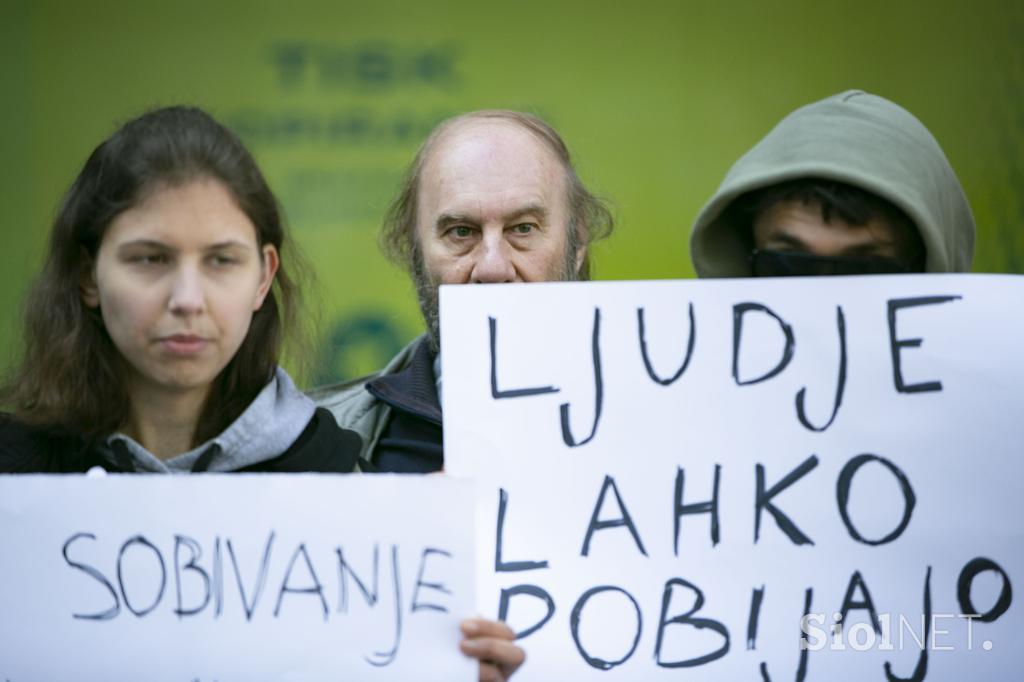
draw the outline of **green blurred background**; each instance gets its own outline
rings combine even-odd
[[[405,165],[433,123],[451,113],[503,106],[537,113],[551,122],[569,142],[585,182],[612,201],[620,225],[614,237],[595,248],[597,279],[690,278],[687,238],[692,219],[734,161],[792,108],[846,89],[863,88],[895,100],[914,112],[937,136],[964,184],[980,226],[975,271],[1024,273],[1024,3],[1020,0],[960,2],[691,0],[622,2],[527,0],[493,5],[465,0],[408,1],[104,1],[0,0],[2,200],[4,246],[0,251],[0,358],[17,353],[20,300],[39,265],[56,204],[91,150],[124,120],[155,106],[184,102],[200,105],[238,131],[257,158],[284,206],[293,233],[313,265],[320,285],[308,296],[320,312],[319,339],[323,342],[303,380],[308,384],[355,376],[380,366],[422,327],[409,279],[385,261],[375,245],[378,225]]]

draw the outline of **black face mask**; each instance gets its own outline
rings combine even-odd
[[[751,274],[756,277],[808,276],[833,275],[902,274],[912,272],[909,268],[894,259],[882,257],[865,258],[820,256],[803,252],[790,252],[754,249],[751,254]]]

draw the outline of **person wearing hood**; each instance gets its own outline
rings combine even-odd
[[[691,257],[698,277],[883,274],[918,272],[967,272],[972,264],[975,224],[965,193],[937,141],[923,124],[907,110],[881,97],[854,89],[805,106],[788,115],[730,169],[718,190],[697,216],[691,236]]]
[[[113,472],[182,473],[221,472],[354,472],[363,443],[357,432],[339,427],[331,413],[300,392],[277,362],[284,334],[297,325],[298,292],[284,256],[289,249],[278,204],[250,154],[235,135],[200,109],[177,106],[152,111],[132,120],[96,148],[63,199],[51,233],[47,263],[27,300],[23,360],[0,391],[0,403],[15,411],[0,415],[0,473],[82,473],[98,468]],[[508,675],[524,657],[506,625],[480,619],[463,620],[462,652],[480,661],[480,679],[493,679],[497,660],[507,664]]]

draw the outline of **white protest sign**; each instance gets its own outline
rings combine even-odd
[[[1012,592],[1024,579],[1024,417],[1024,278],[1009,276],[892,276],[843,278],[512,285],[442,288],[442,332],[446,471],[478,478],[478,595],[483,615],[507,618],[528,654],[519,682],[559,679],[826,680],[1014,679],[1024,656],[1024,615]]]
[[[475,614],[472,572],[472,485],[445,477],[208,474],[199,476],[113,475],[95,479],[78,476],[0,476],[0,681],[23,682],[63,679],[121,679],[226,682],[233,680],[476,680],[476,665],[459,652],[458,620]]]

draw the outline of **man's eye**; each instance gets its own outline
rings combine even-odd
[[[459,225],[451,228],[450,233],[457,238],[463,239],[472,236],[473,230],[469,226]]]
[[[214,255],[209,257],[209,262],[216,267],[225,267],[236,264],[239,260],[231,256],[221,255]]]
[[[525,235],[530,233],[536,229],[536,225],[529,223],[524,223],[513,226],[512,230],[517,234]]]

